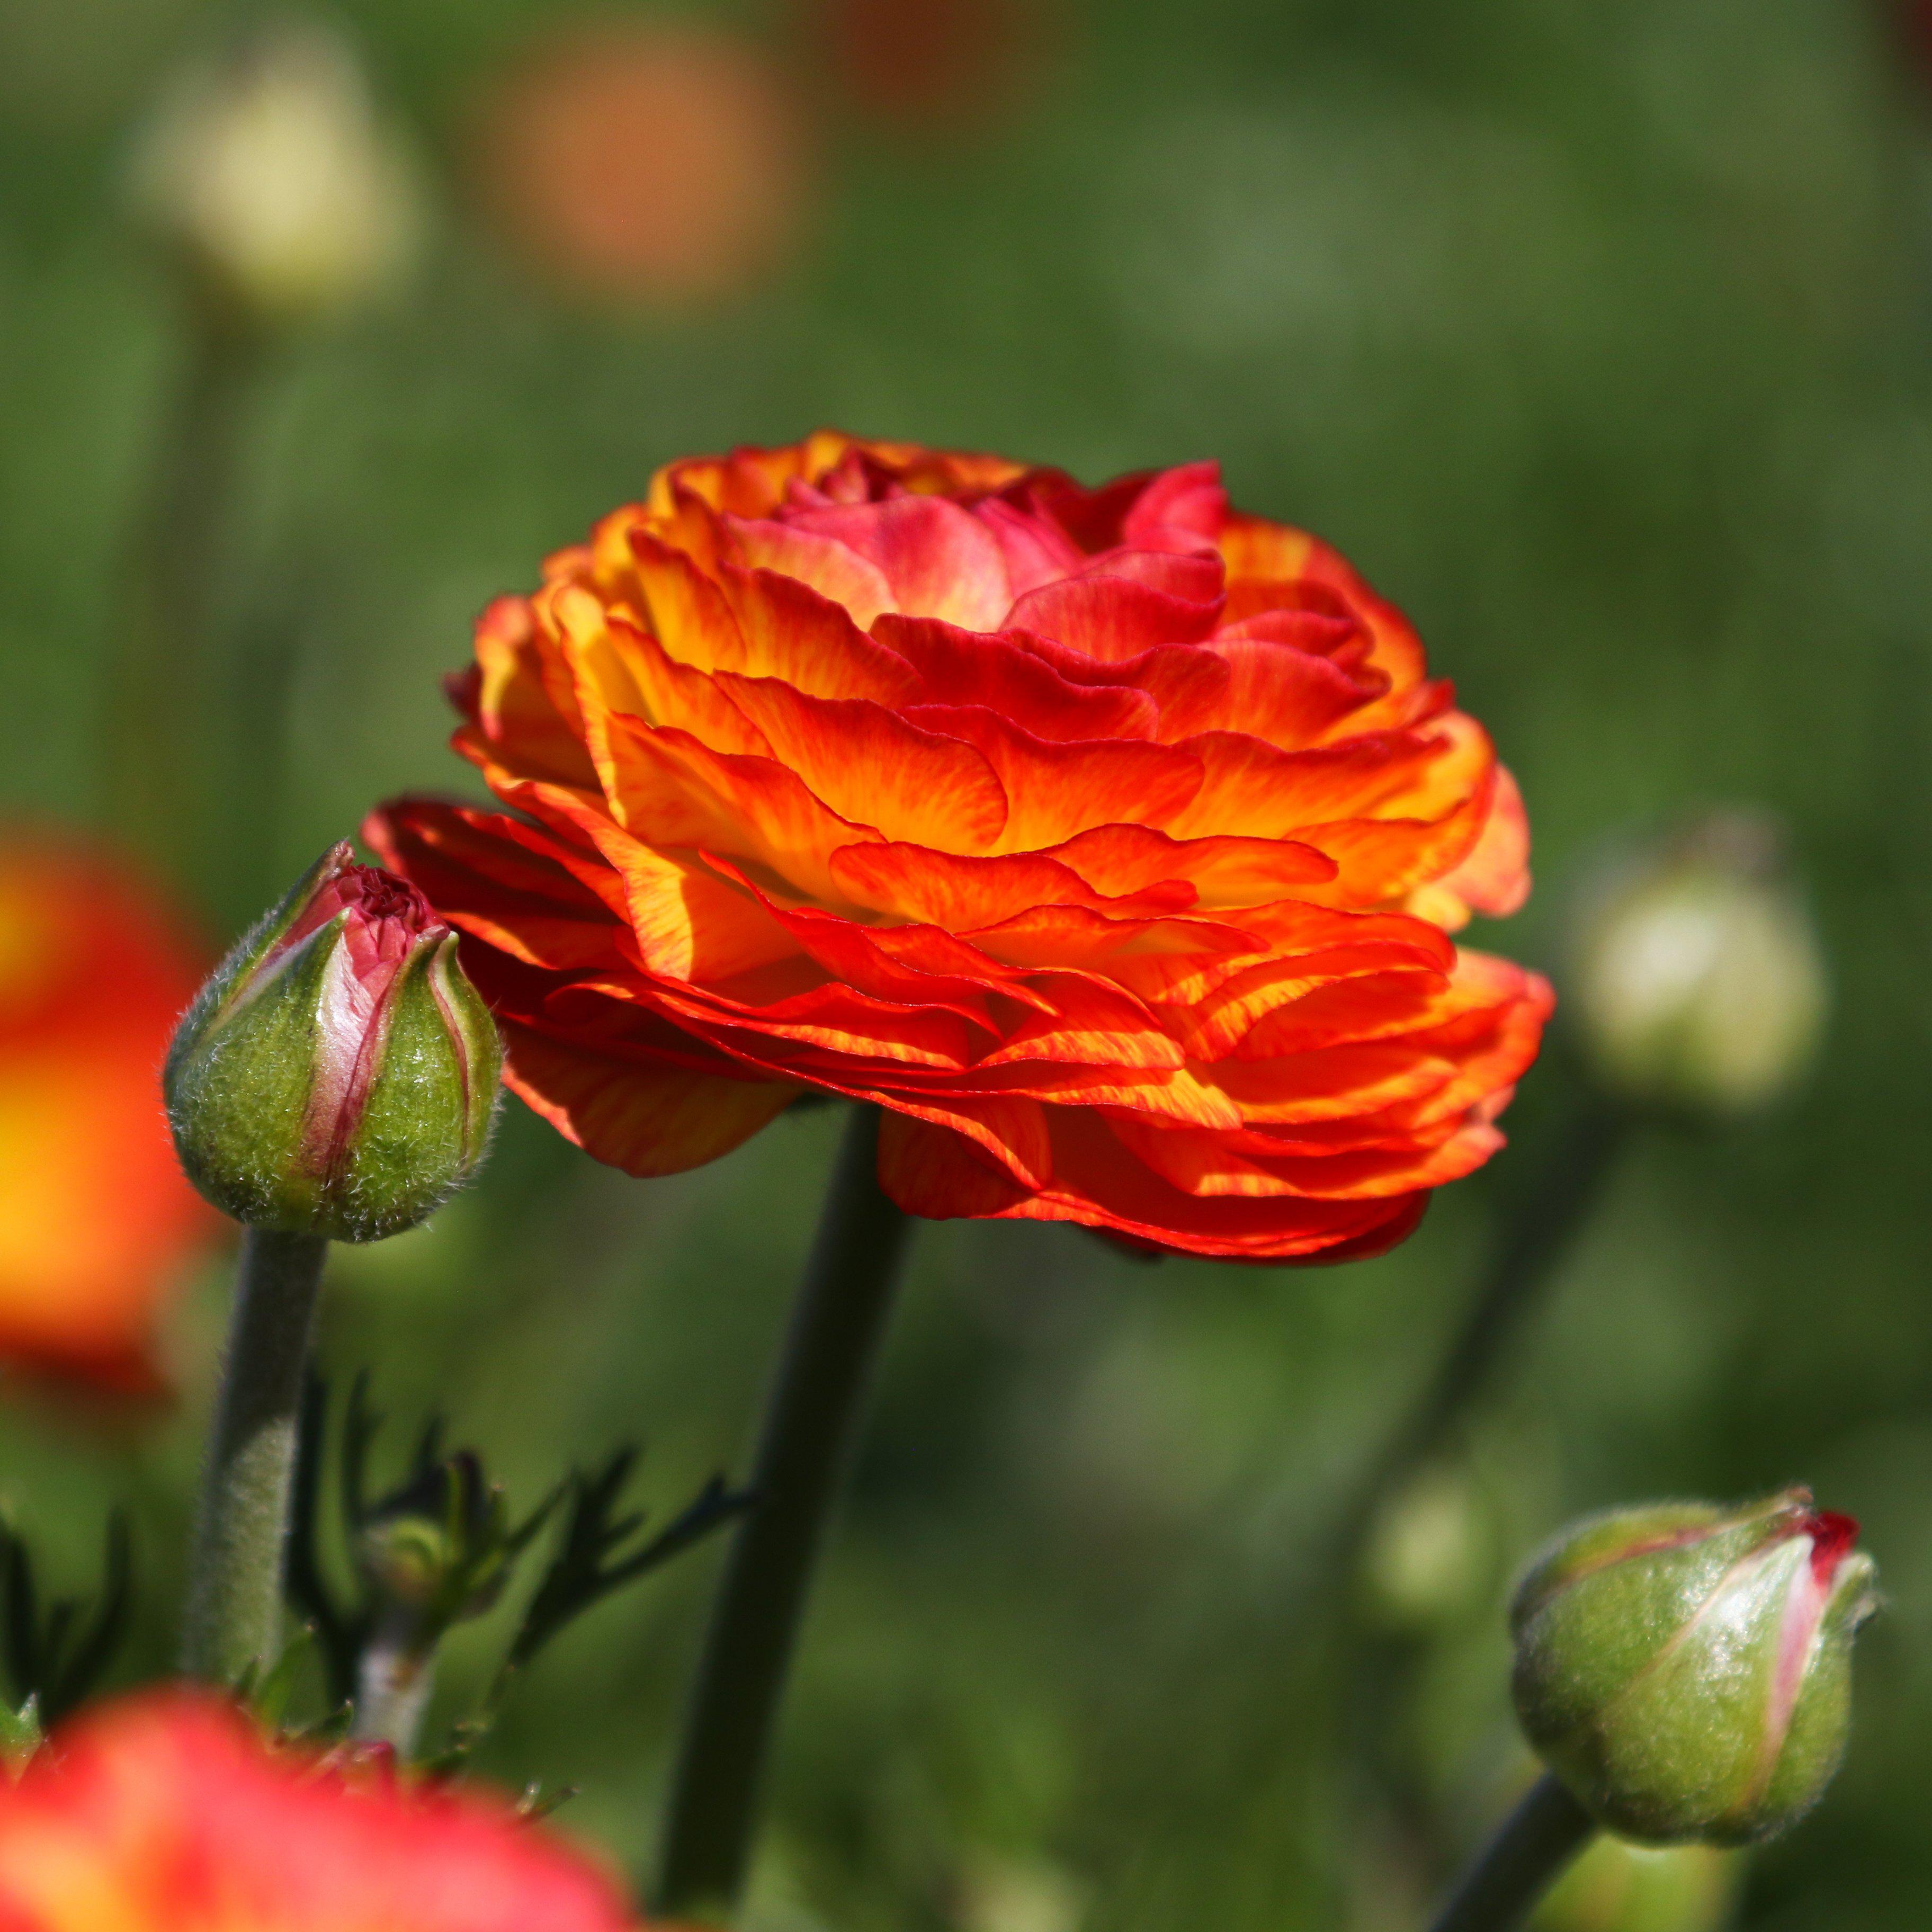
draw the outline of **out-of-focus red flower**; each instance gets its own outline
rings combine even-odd
[[[914,126],[936,116],[952,120],[983,114],[1008,96],[1042,36],[1039,0],[809,0],[809,17],[843,92],[855,106],[883,119]]]
[[[273,1750],[236,1709],[204,1694],[174,1691],[130,1699],[78,1719],[31,1762],[16,1785],[0,1787],[0,1932],[622,1932],[635,1924],[607,1876],[554,1838],[494,1800],[405,1785],[380,1768],[346,1774],[295,1750]]]
[[[199,985],[203,964],[143,883],[108,857],[67,843],[14,833],[0,838],[0,1358],[116,1388],[151,1387],[150,1348],[156,1314],[192,1251],[215,1222],[177,1168],[161,1108],[158,1071],[173,1025]]]
[[[512,1088],[592,1154],[640,1174],[684,1168],[725,1153],[809,1088],[882,1104],[881,1182],[915,1214],[1074,1220],[1162,1249],[1260,1259],[1340,1257],[1389,1245],[1415,1225],[1431,1190],[1478,1166],[1501,1142],[1493,1121],[1535,1051],[1551,996],[1540,978],[1448,939],[1472,910],[1508,913],[1528,891],[1526,825],[1516,787],[1399,614],[1314,538],[1232,511],[1211,463],[1083,489],[1060,472],[823,433],[793,447],[679,464],[548,568],[540,593],[500,601],[481,620],[455,742],[518,816],[406,800],[373,818],[366,834],[464,935],[464,962],[503,1024]]]
[[[524,55],[495,87],[481,118],[480,143],[485,189],[500,220],[523,249],[560,280],[598,292],[674,305],[724,298],[754,284],[782,262],[796,238],[808,198],[812,158],[800,106],[782,70],[754,44],[720,27],[634,21],[581,26]]]

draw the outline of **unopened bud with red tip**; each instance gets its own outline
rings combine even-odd
[[[1741,1844],[1770,1837],[1795,1821],[1820,1797],[1840,1762],[1849,1730],[1852,1639],[1875,1603],[1872,1562],[1855,1548],[1858,1526],[1848,1517],[1814,1510],[1809,1492],[1798,1488],[1745,1508],[1674,1503],[1618,1512],[1574,1526],[1535,1563],[1519,1588],[1511,1615],[1517,1650],[1513,1694],[1530,1742],[1599,1824],[1637,1842]]]
[[[1592,1072],[1606,1088],[1636,1106],[1708,1117],[1739,1115],[1774,1100],[1796,1084],[1810,1066],[1821,1035],[1829,993],[1825,962],[1808,910],[1786,870],[1778,828],[1762,813],[1735,809],[1711,813],[1604,868],[1586,895],[1576,924],[1564,1005]]]
[[[484,1149],[497,1096],[501,1050],[490,1015],[458,964],[456,937],[412,886],[376,868],[358,866],[346,843],[332,848],[226,958],[182,1022],[169,1054],[164,1082],[177,1150],[190,1178],[221,1210],[250,1226],[351,1242],[375,1240],[416,1226],[474,1172]]]

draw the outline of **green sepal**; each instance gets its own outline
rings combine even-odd
[[[10,1778],[16,1778],[42,1745],[44,1737],[38,1694],[29,1694],[17,1709],[0,1699],[0,1765]]]

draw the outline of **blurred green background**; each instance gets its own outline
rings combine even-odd
[[[1657,1494],[1761,1492],[1793,1479],[1864,1520],[1888,1592],[1863,1646],[1852,1752],[1822,1810],[1750,1863],[1737,1922],[1765,1932],[1861,1932],[1916,1922],[1932,1892],[1932,64],[1898,18],[1855,0],[1092,0],[988,11],[1000,60],[899,101],[802,3],[704,11],[796,91],[796,234],[770,269],[701,301],[586,293],[532,265],[483,186],[502,76],[580,16],[536,0],[362,0],[331,16],[356,36],[424,185],[422,259],[386,299],[272,344],[250,371],[208,590],[217,688],[199,754],[218,803],[199,847],[176,852],[224,939],[374,800],[403,788],[461,788],[436,677],[466,659],[468,626],[680,453],[789,439],[817,424],[1004,451],[1100,477],[1127,468],[1217,455],[1244,506],[1315,529],[1414,620],[1522,780],[1533,817],[1540,887],[1530,910],[1484,943],[1552,964],[1565,892],[1605,837],[1688,805],[1761,801],[1784,814],[1832,961],[1836,1008],[1828,1048],[1808,1088],[1774,1118],[1742,1130],[1646,1133],[1629,1150],[1491,1399],[1375,1546],[1366,1574],[1326,1580],[1352,1619],[1340,1651],[1293,1612],[1310,1529],[1424,1375],[1573,1077],[1553,1054],[1527,1083],[1509,1124],[1516,1142],[1394,1256],[1334,1272],[1141,1265],[1065,1229],[934,1224],[920,1231],[850,1504],[808,1625],[776,1776],[757,1912],[772,1926],[1067,1932],[1413,1926],[1446,1874],[1506,1803],[1523,1764],[1508,1706],[1502,1606],[1514,1567],[1564,1517]],[[746,1432],[827,1166],[836,1117],[790,1116],[715,1167],[646,1184],[593,1167],[516,1108],[484,1184],[424,1232],[338,1258],[323,1354],[338,1375],[368,1364],[393,1452],[433,1406],[533,1501],[570,1460],[647,1442],[641,1490],[668,1510],[715,1468],[741,1468]],[[188,312],[126,218],[130,134],[172,65],[223,17],[181,0],[0,0],[0,804],[17,817],[86,820],[94,810],[100,667],[127,620],[129,532],[188,356]],[[602,1606],[560,1640],[520,1690],[483,1762],[512,1784],[539,1774],[580,1787],[565,1826],[635,1863],[645,1856],[716,1550]],[[220,1318],[218,1267],[171,1335],[182,1394],[165,1414],[106,1413],[17,1389],[0,1408],[0,1487],[61,1580],[87,1575],[108,1502],[134,1498],[142,1563],[139,1638],[122,1674],[162,1668],[171,1651],[178,1546]],[[490,1659],[490,1629],[455,1644],[438,1708],[460,1715]],[[286,771],[272,788],[260,772],[262,719],[289,720]]]

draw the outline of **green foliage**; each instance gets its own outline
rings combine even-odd
[[[126,1634],[133,1599],[132,1557],[128,1519],[118,1508],[108,1518],[100,1585],[92,1606],[76,1598],[59,1597],[44,1603],[32,1552],[14,1526],[0,1519],[0,1648],[11,1684],[11,1700],[0,1700],[0,1754],[14,1757],[30,1753],[45,1725],[58,1721],[94,1690],[110,1667]]]
[[[476,1451],[444,1452],[445,1418],[436,1414],[424,1425],[402,1478],[379,1497],[368,1495],[369,1456],[383,1420],[368,1404],[368,1376],[359,1372],[350,1384],[333,1460],[328,1456],[326,1384],[312,1374],[304,1396],[286,1568],[286,1593],[320,1660],[328,1706],[340,1708],[357,1697],[363,1653],[379,1637],[431,1660],[453,1627],[487,1616],[514,1582],[522,1605],[501,1647],[501,1662],[477,1709],[453,1725],[451,1744],[436,1763],[449,1771],[466,1764],[496,1723],[513,1682],[561,1632],[601,1600],[666,1564],[741,1514],[749,1499],[715,1476],[664,1528],[640,1539],[647,1513],[622,1507],[640,1454],[634,1445],[618,1449],[590,1473],[575,1468],[520,1518],[512,1514],[503,1484],[490,1480]],[[560,1516],[549,1555],[524,1578],[523,1559]],[[328,1525],[340,1526],[347,1561],[332,1567],[326,1548]],[[292,1649],[280,1665],[276,1720],[287,1702]],[[330,1580],[334,1566],[350,1573],[346,1594]]]

